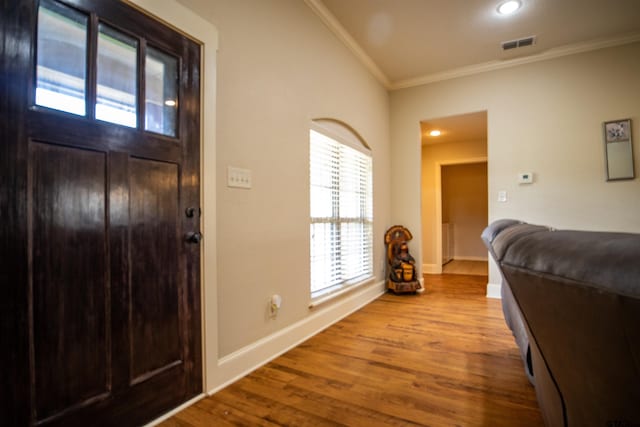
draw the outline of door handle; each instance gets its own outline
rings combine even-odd
[[[203,238],[203,237],[202,233],[198,232],[188,232],[186,236],[186,241],[189,243],[195,244],[199,244]]]

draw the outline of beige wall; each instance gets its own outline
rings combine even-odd
[[[484,110],[488,112],[489,221],[506,217],[563,228],[640,232],[640,180],[605,182],[602,121],[630,117],[634,122],[636,174],[640,165],[640,150],[638,139],[640,131],[640,43],[635,43],[476,75],[391,92],[392,187],[392,218],[415,230],[421,228],[420,186],[421,174],[419,121],[427,119]],[[534,172],[536,181],[531,185],[518,185],[517,177],[518,172]],[[508,191],[507,203],[497,203],[497,193],[502,190]],[[500,277],[493,267],[490,271],[490,283],[497,284]],[[423,254],[414,254],[419,260]]]
[[[470,163],[487,160],[487,141],[465,141],[461,142],[443,143],[426,145],[422,147],[420,171],[421,207],[422,265],[424,273],[432,273],[437,274],[441,273],[441,245],[441,230],[442,216],[439,207],[441,207],[441,190],[442,186],[441,175],[441,168],[446,165]],[[414,188],[412,185],[406,188]]]
[[[219,36],[217,63],[217,113],[216,163],[203,165],[206,170],[216,169],[217,239],[217,322],[207,322],[206,327],[217,329],[217,354],[207,354],[208,389],[218,388],[316,331],[337,320],[371,296],[383,291],[384,232],[390,225],[389,99],[386,91],[332,34],[304,2],[296,0],[180,0],[215,25]],[[365,140],[373,152],[374,177],[375,265],[376,280],[371,286],[373,294],[354,293],[314,309],[309,309],[309,127],[311,119],[322,117],[335,118],[350,124]],[[252,171],[253,189],[231,189],[226,186],[227,166],[246,168]],[[277,319],[270,319],[267,313],[270,296],[276,293],[282,295],[282,307]]]
[[[214,24],[205,57],[204,84],[207,98],[215,95],[218,110],[204,109],[203,163],[205,244],[204,264],[206,360],[206,390],[218,389],[361,305],[382,289],[379,283],[312,311],[308,310],[308,122],[315,117],[333,117],[349,123],[366,139],[374,154],[375,242],[381,242],[384,231],[392,224],[404,224],[414,232],[412,252],[420,264],[424,254],[421,218],[421,182],[420,120],[488,110],[489,221],[506,216],[560,227],[640,231],[640,180],[605,183],[601,121],[629,117],[634,121],[636,172],[639,164],[640,78],[640,44],[618,47],[396,91],[389,96],[300,0],[179,0],[197,12],[198,17],[176,12],[172,1],[135,0],[144,6],[170,10],[158,15],[189,33],[197,23],[197,35],[202,41],[200,17]],[[232,190],[225,187],[227,165],[251,169],[254,181],[252,190]],[[269,296],[276,292],[284,297],[279,318],[271,321],[266,315]],[[531,186],[518,186],[515,175],[520,171],[535,172],[537,181]],[[375,268],[377,279],[382,280],[383,246],[376,243]],[[508,203],[495,202],[498,190],[508,191]],[[489,281],[499,282],[494,268]],[[216,139],[209,131],[217,121]],[[217,59],[212,49],[219,44]]]
[[[488,223],[487,162],[481,163],[458,164],[443,166],[441,178],[442,196],[442,221],[451,225],[453,232],[453,258],[460,260],[487,260],[487,250],[479,237]]]

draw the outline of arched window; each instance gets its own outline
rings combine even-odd
[[[322,297],[373,277],[373,248],[372,159],[370,150],[363,140],[353,129],[338,121],[327,119],[319,119],[312,122],[310,133],[310,216],[311,250],[311,283],[310,290],[312,299]]]

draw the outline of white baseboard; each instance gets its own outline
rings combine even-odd
[[[422,264],[422,273],[425,274],[442,274],[442,266],[437,264]]]
[[[486,297],[489,298],[501,299],[501,285],[499,284],[488,283],[487,286],[487,292]]]
[[[453,257],[453,260],[468,261],[477,261],[486,262],[488,261],[488,257],[484,257],[466,256],[457,256],[457,255]]]
[[[175,408],[156,419],[145,425],[145,427],[150,427],[155,426],[175,415],[184,409],[194,404],[206,396],[203,392],[188,401]]]
[[[333,304],[328,304],[312,309],[313,313],[300,321],[274,333],[219,359],[214,374],[214,384],[207,393],[211,395],[243,377],[335,323],[366,305],[386,292],[385,281],[373,284],[346,296]]]

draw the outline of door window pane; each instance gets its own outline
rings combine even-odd
[[[85,100],[87,21],[87,16],[67,7],[53,3],[43,2],[38,11],[37,50],[36,91],[35,104],[79,115],[85,115],[86,111]]]
[[[131,127],[137,127],[137,40],[100,23],[98,39],[97,82],[96,119],[102,120]]]
[[[145,89],[146,93],[145,106],[145,130],[176,137],[176,129],[178,101],[178,59],[153,48],[148,47],[145,61]]]

